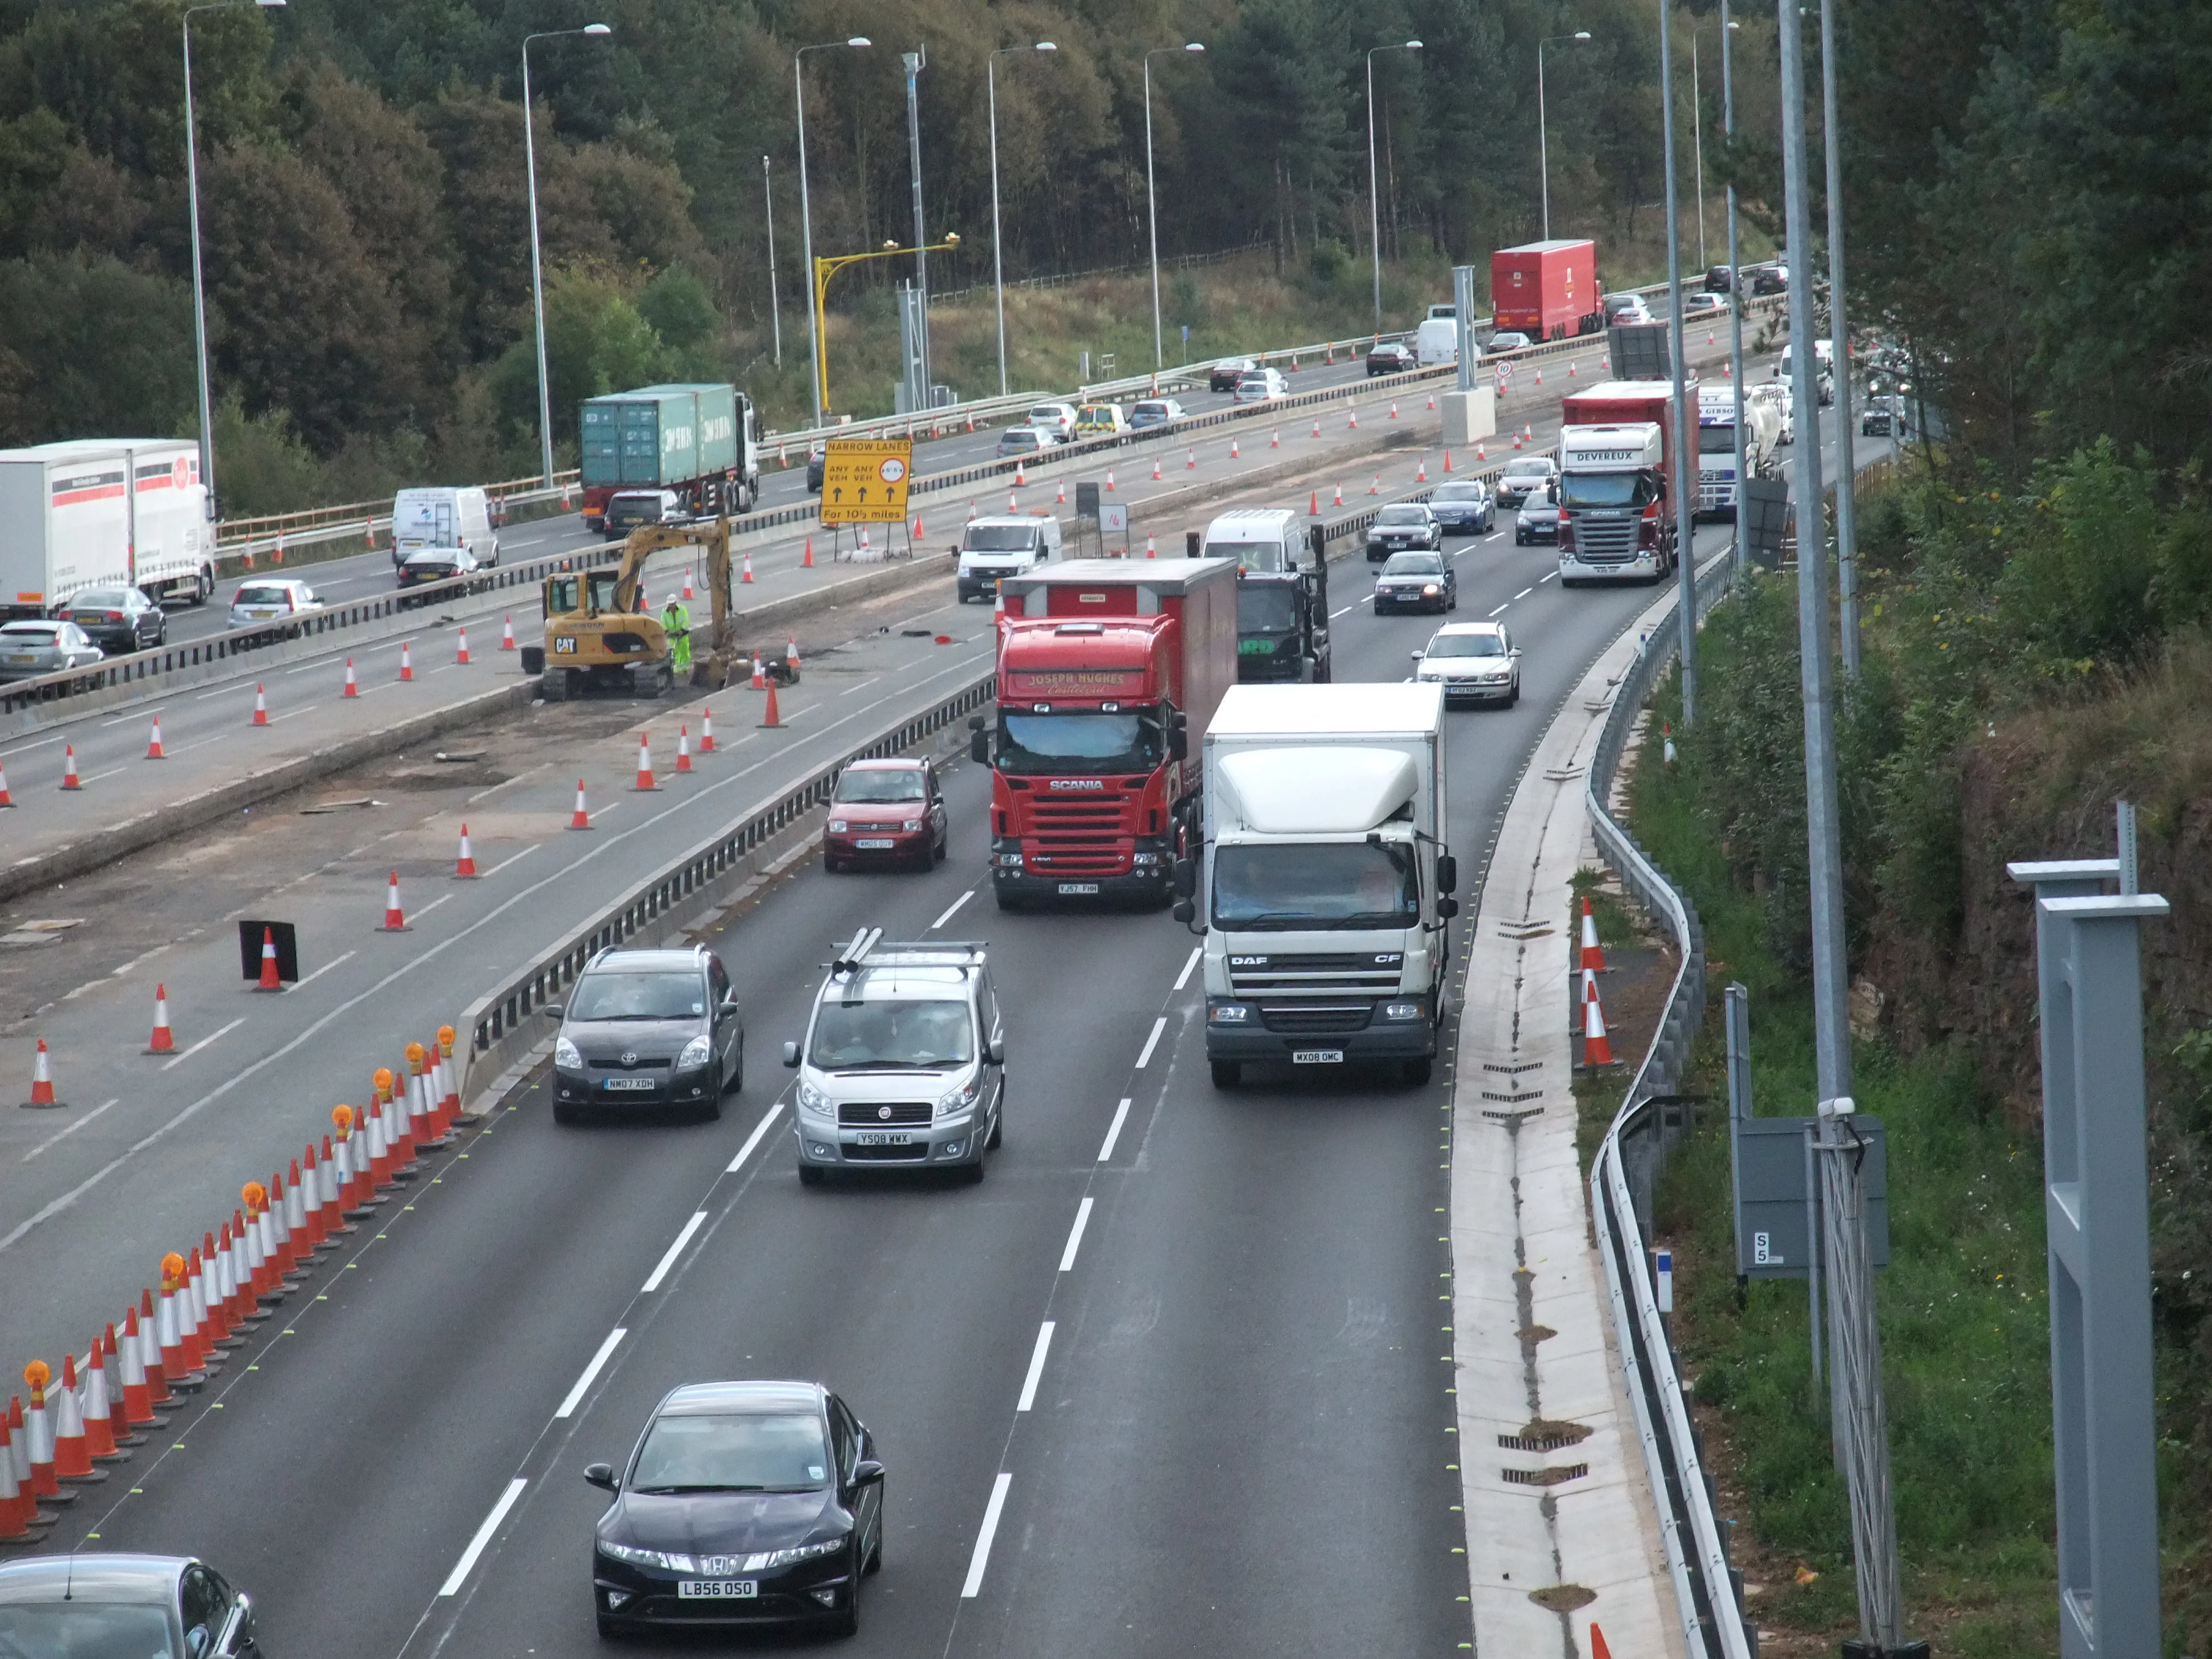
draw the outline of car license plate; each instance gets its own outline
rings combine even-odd
[[[605,1079],[605,1087],[610,1091],[651,1091],[656,1085],[655,1079],[647,1077],[611,1078]]]
[[[1298,1065],[1340,1064],[1344,1063],[1344,1051],[1340,1049],[1303,1049],[1293,1051],[1291,1056],[1292,1062]]]
[[[906,1146],[913,1144],[913,1137],[909,1133],[865,1132],[854,1135],[854,1144],[861,1146]]]
[[[11,654],[9,659],[12,664],[27,665],[36,664],[36,656],[32,654]]]
[[[886,837],[859,838],[855,842],[856,848],[861,850],[889,850],[894,844],[892,839]]]
[[[759,1592],[757,1581],[743,1579],[714,1580],[678,1580],[678,1589],[679,1599],[757,1599]]]
[[[1057,884],[1057,892],[1062,896],[1096,896],[1101,891],[1097,883],[1063,882]]]

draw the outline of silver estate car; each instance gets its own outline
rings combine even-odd
[[[0,628],[0,680],[21,679],[90,665],[102,660],[105,653],[76,623],[65,619],[27,619],[10,622]]]
[[[985,1153],[1001,1139],[1004,1083],[1003,1030],[984,945],[972,941],[883,942],[877,929],[857,935],[841,953],[818,993],[804,1042],[784,1044],[783,1063],[799,1071],[795,1130],[800,1179],[818,1185],[830,1170],[955,1167],[971,1182],[983,1179]]]

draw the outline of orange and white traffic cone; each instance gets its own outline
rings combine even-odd
[[[477,878],[479,875],[473,856],[467,824],[464,822],[460,827],[459,848],[454,879]]]
[[[1018,495],[1013,491],[1010,489],[1008,498],[1007,512],[1011,514],[1019,511]],[[868,544],[865,526],[860,538],[863,550],[866,550]]]
[[[767,685],[767,698],[762,727],[773,730],[781,726],[776,684],[771,680]]]
[[[149,749],[145,758],[151,760],[161,760],[166,758],[163,750],[160,717],[158,712],[153,716]]]
[[[265,726],[270,724],[265,702],[265,688],[258,682],[254,707],[251,724],[255,726]]]
[[[1485,447],[1479,441],[1477,450],[1477,459],[1479,464],[1486,462],[1486,454]]]
[[[186,1351],[198,1369],[207,1370],[222,1364],[216,1346],[219,1328],[208,1311],[206,1277],[199,1247],[193,1247],[185,1266],[183,1297],[179,1308]]]
[[[306,1203],[298,1163],[295,1159],[289,1166],[289,1181],[280,1172],[272,1176],[272,1192],[282,1181],[282,1202],[277,1213],[280,1247],[289,1274],[297,1274],[309,1250]]]
[[[1318,440],[1321,435],[1319,417],[1317,414],[1313,417],[1310,435],[1312,439]]]
[[[690,774],[693,770],[688,738],[688,724],[679,725],[679,736],[676,771],[679,775]]]
[[[764,665],[761,655],[757,651],[752,659],[752,669],[750,689],[756,690],[764,690],[766,684]]]
[[[158,983],[153,1028],[147,1052],[149,1055],[174,1053],[175,1044],[167,1007],[165,984]]]
[[[684,574],[681,597],[688,602],[696,597],[693,587],[692,576],[687,566]]]
[[[1348,429],[1356,429],[1358,424],[1357,414],[1356,405],[1347,404],[1347,424]]]
[[[37,1039],[33,1074],[29,1098],[24,1104],[33,1109],[60,1108],[64,1103],[58,1099],[52,1075],[51,1062],[46,1045],[41,1037]]]
[[[1540,387],[1542,384],[1542,371],[1540,365],[1534,371],[1534,384]]]
[[[649,744],[649,734],[641,732],[635,787],[638,792],[655,792],[659,787],[653,777]]]
[[[1602,1634],[1601,1630],[1595,1620],[1589,1625],[1589,1633],[1591,1643],[1591,1659],[1612,1659],[1607,1644]]]
[[[156,1425],[161,1421],[155,1412],[143,1358],[143,1342],[136,1307],[127,1309],[124,1331],[117,1342],[125,1423],[128,1428]]]
[[[702,705],[702,737],[700,752],[703,755],[714,752],[715,745],[713,733],[711,708]]]
[[[504,619],[501,641],[499,648],[503,652],[513,652],[518,648],[515,642],[510,616]]]
[[[1598,937],[1592,906],[1588,897],[1584,897],[1582,903],[1581,936],[1579,967],[1585,971],[1601,972],[1606,971],[1606,963]]]
[[[1391,402],[1389,418],[1394,421],[1399,418],[1398,404],[1395,398]]]
[[[1154,481],[1162,481],[1163,475],[1159,459],[1156,456],[1151,478]]]
[[[90,1345],[82,1403],[82,1421],[88,1454],[94,1462],[122,1462],[128,1455],[119,1446],[114,1433],[114,1421],[102,1344],[97,1339]],[[65,1383],[70,1365],[65,1364]]]
[[[1155,538],[1153,535],[1148,533],[1146,557],[1150,560],[1157,558]]]
[[[786,663],[790,682],[796,684],[802,666],[794,636],[787,636]]]
[[[1114,471],[1112,468],[1109,468],[1106,475],[1105,488],[1108,493],[1114,493],[1116,488]]]
[[[64,769],[60,787],[64,791],[79,791],[82,787],[74,755],[73,744],[67,744],[65,747]]]
[[[1516,434],[1513,438],[1512,447],[1516,453],[1522,449],[1522,441],[1519,434]]]
[[[1025,469],[1022,461],[1018,459],[1013,482],[1015,489],[1026,488]]]
[[[592,828],[586,808],[585,781],[580,778],[577,786],[574,809],[569,827],[572,830],[588,830]]]
[[[1187,448],[1187,460],[1186,464],[1187,471],[1195,469],[1194,447],[1194,448]]]
[[[1586,1067],[1610,1066],[1615,1063],[1609,1041],[1594,973],[1584,971],[1583,977],[1584,1048],[1583,1064]]]
[[[1432,392],[1428,395],[1426,406],[1429,411],[1433,411],[1436,407],[1434,395]]]
[[[40,1516],[35,1497],[17,1476],[12,1432],[6,1412],[0,1412],[0,1542],[34,1542],[41,1521],[52,1519]]]
[[[814,568],[814,561],[811,550],[811,536],[805,538],[801,568]]]
[[[346,661],[345,677],[342,696],[348,699],[356,698],[359,694],[354,664],[349,656]]]
[[[1419,461],[1417,467],[1416,483],[1426,484],[1429,481],[1425,468],[1425,460],[1424,456]]]
[[[1237,438],[1232,437],[1230,454],[1230,458],[1232,461],[1241,459],[1238,441]]]
[[[1370,496],[1381,495],[1380,487],[1379,474],[1374,476],[1370,489],[1367,493]]]
[[[55,1401],[55,1462],[58,1479],[77,1485],[96,1484],[108,1480],[108,1472],[94,1468],[89,1443],[78,1397],[74,1352],[64,1355],[63,1385]]]
[[[273,928],[265,927],[260,958],[259,976],[255,989],[258,991],[282,991],[283,988],[279,974],[278,954],[273,940]],[[395,908],[397,903],[396,889],[392,899]]]
[[[313,1254],[319,1250],[326,1240],[328,1221],[323,1183],[323,1175],[312,1140],[304,1148],[304,1168],[301,1160],[294,1160],[295,1184],[301,1189],[305,1229],[302,1253]]]
[[[26,1365],[23,1375],[32,1396],[26,1425],[33,1492],[38,1496],[57,1503],[74,1502],[75,1493],[63,1495],[58,1483],[53,1429],[46,1399],[46,1386],[51,1379],[51,1370],[43,1360],[33,1360]]]
[[[398,678],[401,682],[410,682],[415,678],[411,665],[411,641],[403,641]]]
[[[143,1443],[143,1437],[134,1431],[125,1396],[128,1390],[123,1385],[128,1357],[118,1344],[115,1324],[108,1322],[95,1346],[101,1356],[105,1400],[108,1410],[111,1435],[118,1449]],[[143,1373],[139,1380],[143,1390]]]
[[[157,1313],[157,1329],[165,1378],[172,1391],[191,1392],[204,1380],[193,1378],[194,1368],[183,1345],[181,1328],[178,1316],[179,1294],[182,1285],[183,1258],[172,1252],[162,1260],[162,1288]]]
[[[741,585],[752,584],[755,580],[750,553],[744,554],[740,581]]]
[[[0,765],[0,809],[13,808],[15,805],[7,786],[4,771],[4,765]]]
[[[1065,477],[1058,481],[1055,497],[1055,505],[1062,505],[1066,503]],[[917,526],[920,521],[917,515]],[[921,532],[917,530],[917,536]]]
[[[387,900],[383,921],[379,930],[391,932],[409,930],[404,915],[396,869],[389,873]],[[268,968],[264,965],[264,978],[267,977]],[[264,964],[269,960],[264,948]]]
[[[1525,441],[1533,442],[1533,424],[1525,424],[1522,435]]]
[[[457,665],[468,665],[471,662],[465,626],[461,626],[459,630],[458,641]]]
[[[139,1340],[140,1362],[144,1374],[150,1402],[157,1407],[173,1399],[161,1363],[161,1353],[151,1290],[143,1287],[137,1317],[137,1328]]]
[[[1269,447],[1273,450],[1279,450],[1280,446],[1279,441],[1279,428],[1271,431],[1271,441]]]
[[[448,1130],[458,1119],[461,1108],[458,1069],[453,1060],[457,1033],[452,1025],[441,1025],[437,1034],[436,1054],[436,1072],[441,1084],[441,1121]]]

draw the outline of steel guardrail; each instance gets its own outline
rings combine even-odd
[[[1658,1310],[1644,1231],[1658,1161],[1664,1152],[1662,1112],[1683,1076],[1703,1017],[1705,996],[1704,935],[1697,914],[1610,811],[1606,803],[1635,719],[1661,674],[1675,659],[1679,607],[1657,622],[1618,686],[1595,747],[1585,785],[1585,805],[1601,856],[1647,914],[1669,928],[1680,959],[1662,1018],[1595,1156],[1589,1176],[1592,1214],[1629,1394],[1655,1500],[1686,1649],[1708,1659],[1753,1659],[1757,1638],[1744,1616],[1740,1578],[1732,1569],[1699,1436],[1690,1418],[1670,1340]],[[1733,559],[1717,557],[1692,586],[1700,617],[1725,589]],[[1631,1137],[1663,1136],[1642,1166],[1645,1191],[1632,1191],[1626,1152]]]

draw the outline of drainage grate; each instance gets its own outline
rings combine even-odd
[[[1482,1070],[1510,1076],[1541,1068],[1543,1062],[1540,1060],[1506,1063],[1496,1062],[1485,1062]]]
[[[1482,1091],[1481,1097],[1484,1100],[1505,1103],[1511,1103],[1541,1099],[1543,1091],[1540,1090],[1508,1093],[1500,1093],[1486,1090]]]
[[[1504,1468],[1501,1476],[1507,1483],[1540,1487],[1548,1487],[1587,1476],[1589,1468],[1587,1463],[1569,1466],[1533,1469]]]
[[[1577,1424],[1554,1423],[1531,1423],[1518,1433],[1498,1435],[1498,1443],[1501,1449],[1533,1453],[1546,1453],[1577,1444],[1589,1437],[1593,1431],[1585,1425]]]
[[[1531,1108],[1511,1111],[1486,1109],[1482,1115],[1487,1120],[1501,1123],[1517,1124],[1540,1114],[1540,1109]]]

